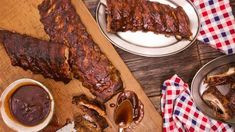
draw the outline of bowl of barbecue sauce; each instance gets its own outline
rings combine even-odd
[[[21,79],[14,82],[7,87],[4,91],[1,96],[1,114],[4,121],[8,126],[14,130],[18,131],[27,132],[32,132],[39,131],[46,127],[48,125],[52,118],[54,111],[54,100],[52,95],[50,92],[44,85],[37,81],[30,79]]]

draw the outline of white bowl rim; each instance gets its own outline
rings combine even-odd
[[[3,119],[3,120],[7,125],[9,127],[14,130],[21,132],[36,132],[41,130],[47,126],[50,122],[53,116],[54,112],[54,105],[55,105],[53,96],[52,95],[48,88],[41,83],[35,80],[27,78],[23,78],[18,80],[17,80],[10,84],[3,92],[0,99],[2,107],[1,105],[0,107],[1,115]],[[51,107],[50,112],[45,120],[39,124],[35,126],[27,126],[23,125],[16,121],[10,118],[6,112],[5,107],[4,105],[6,100],[5,100],[10,91],[11,91],[17,88],[16,86],[22,83],[31,83],[39,85],[42,88],[47,92],[50,98],[51,102]]]

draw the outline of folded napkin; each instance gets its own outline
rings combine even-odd
[[[191,0],[197,9],[198,12],[200,16],[201,22],[201,29],[199,34],[198,39],[199,40],[210,45],[215,48],[227,54],[231,54],[235,53],[235,21],[234,17],[232,13],[232,8],[231,8],[229,0]]]
[[[162,87],[161,108],[163,119],[163,131],[166,132],[170,131],[179,132],[187,131],[194,132],[194,131],[198,132],[202,132],[206,131],[207,132],[211,131],[224,132],[232,132],[235,130],[229,125],[212,119],[203,114],[195,105],[190,94],[190,91],[187,83],[185,83],[176,75],[175,75],[170,79],[165,81]]]

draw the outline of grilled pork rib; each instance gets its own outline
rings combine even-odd
[[[192,33],[190,29],[190,24],[189,19],[183,8],[179,6],[176,8],[174,8],[168,5],[162,4],[157,2],[153,2],[145,0],[107,0],[106,17],[107,27],[107,31],[110,32],[129,31],[127,30],[134,31],[140,30],[145,31],[151,31],[157,34],[175,35],[178,39],[184,38],[189,39],[191,39]]]
[[[206,103],[214,108],[215,116],[223,120],[227,120],[231,119],[234,114],[235,116],[235,89],[234,91],[235,85],[235,67],[231,67],[226,72],[219,74],[207,76],[207,77],[204,82],[208,84],[208,89],[203,93],[202,97],[203,99]],[[230,89],[228,90],[230,90],[226,95],[222,95],[216,86],[220,86],[218,85],[229,85]]]
[[[62,44],[51,42],[49,42],[30,37],[29,36],[11,32],[3,30],[0,30],[0,42],[2,42],[9,57],[13,66],[19,66],[26,70],[28,69],[35,73],[39,73],[43,75],[43,76],[47,78],[51,78],[58,81],[62,81],[66,83],[68,83],[72,78],[70,67],[68,63],[68,53],[69,55],[68,47]]]
[[[235,67],[230,67],[232,68],[229,68],[227,72],[221,74],[208,76],[205,81],[205,83],[206,83],[211,86],[222,85],[231,83],[229,84],[233,85],[231,84],[235,83]]]
[[[74,96],[73,99],[73,104],[80,105],[94,110],[98,112],[100,114],[98,115],[105,116],[106,114],[106,108],[104,104],[99,102],[100,101],[90,99],[85,95],[83,94],[79,96]]]
[[[70,52],[69,63],[71,66],[75,78],[80,79],[85,87],[88,87],[92,94],[96,96],[99,101],[105,102],[115,95],[119,92],[123,90],[122,81],[120,75],[118,71],[101,51],[97,44],[93,40],[89,33],[87,32],[85,27],[76,12],[70,0],[44,0],[38,7],[40,12],[41,18],[40,19],[44,26],[45,31],[50,37],[51,41],[67,44],[70,48]]]
[[[203,99],[208,105],[212,107],[214,111],[214,115],[218,118],[224,120],[228,120],[232,118],[232,109],[231,111],[229,104],[230,106],[229,99],[226,98],[226,96],[222,95],[219,90],[215,87],[210,87],[203,93],[202,97]]]
[[[228,98],[229,102],[229,106],[233,113],[234,116],[235,114],[235,90],[233,89],[225,96]]]
[[[75,127],[77,131],[86,132],[101,132],[106,128],[108,127],[108,124],[105,118],[104,117],[103,113],[106,113],[104,104],[102,104],[96,101],[97,100],[90,99],[85,95],[81,94],[83,95],[78,96],[74,96],[72,102],[74,105],[73,104],[74,115]]]

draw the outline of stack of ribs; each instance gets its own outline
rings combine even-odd
[[[35,73],[39,73],[46,77],[61,81],[67,83],[74,77],[81,80],[85,87],[89,88],[90,92],[96,96],[98,101],[106,102],[119,92],[123,91],[123,86],[119,71],[118,71],[100,49],[86,30],[86,29],[75,10],[70,0],[45,0],[38,6],[41,17],[41,21],[43,24],[46,32],[50,38],[49,42],[27,36],[3,30],[0,33],[0,39],[3,43],[6,50],[14,66],[19,66],[25,69],[29,69]]]
[[[157,34],[174,35],[177,39],[181,39],[183,38],[187,39],[191,39],[192,33],[190,29],[190,22],[188,17],[183,8],[179,6],[176,8],[174,8],[168,5],[162,4],[157,2],[153,2],[146,0],[107,0],[106,16],[107,30],[108,32],[112,32],[113,33],[121,31],[121,32],[130,30],[131,31],[136,31],[141,30],[145,32],[147,31],[151,31]]]
[[[80,132],[101,132],[106,128],[108,127],[108,124],[104,116],[106,115],[106,109],[104,105],[100,103],[95,100],[91,99],[90,99],[85,95],[83,94],[79,96],[74,96],[72,102],[74,107],[73,109],[74,115],[75,129]]]
[[[212,107],[214,111],[214,115],[219,119],[226,121],[232,118],[235,113],[235,91],[234,87],[235,83],[235,67],[231,68],[229,68],[229,70],[227,72],[220,74],[208,76],[204,82],[208,84],[208,89],[203,93],[202,97],[205,102],[210,106]],[[229,93],[228,93],[224,95],[215,87],[220,85],[228,85],[230,89]]]

